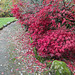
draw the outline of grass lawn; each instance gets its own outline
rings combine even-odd
[[[14,18],[16,17],[2,17],[4,18],[0,18],[0,28],[9,23],[17,19]]]

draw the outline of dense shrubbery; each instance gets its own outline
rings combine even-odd
[[[17,19],[19,19],[19,21],[23,24],[28,26],[28,29],[32,38],[32,39],[34,42],[33,41],[33,46],[35,46],[39,55],[41,55],[43,57],[48,57],[48,56],[52,57],[56,57],[56,58],[65,56],[66,52],[67,52],[67,56],[66,54],[67,58],[68,56],[71,57],[71,54],[72,56],[73,57],[72,53],[73,54],[75,54],[75,47],[74,49],[75,43],[75,38],[74,40],[75,35],[74,30],[68,28],[72,28],[75,24],[75,12],[72,11],[72,7],[71,9],[68,2],[67,6],[66,3],[61,3],[61,2],[57,0],[55,1],[53,0],[48,3],[50,4],[46,4],[46,2],[44,5],[44,1],[42,5],[34,4],[36,5],[32,4],[31,5],[27,4],[27,7],[29,8],[24,7],[24,5],[22,5],[27,3],[24,3],[20,2],[18,7],[18,5],[14,5],[14,9],[13,7],[12,12]],[[34,10],[32,9],[34,8]],[[32,7],[33,5],[33,8]],[[66,29],[67,28],[69,29]]]
[[[0,13],[0,17],[13,17],[13,14],[9,13],[11,12],[10,8],[12,4],[13,3],[9,0],[1,0],[0,3],[0,9],[1,7]]]
[[[2,12],[0,15],[0,17],[13,17],[13,14],[10,13],[10,11],[8,12]]]
[[[30,34],[30,38],[31,37],[33,41],[31,45],[34,47],[36,47],[37,54],[40,56],[45,58],[45,57],[57,59],[62,58],[75,59],[75,31],[75,12],[74,7],[75,7],[72,2],[64,2],[64,0],[58,1],[60,0],[50,0],[52,1],[45,0],[47,1],[40,0],[40,2],[38,5],[37,1],[29,3],[25,3],[20,1],[18,4],[17,6],[17,4],[13,5],[15,7],[12,10],[13,15],[18,19],[21,24],[26,26]]]

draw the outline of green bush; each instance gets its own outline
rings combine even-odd
[[[65,62],[55,60],[55,62],[54,60],[51,66],[50,71],[51,75],[73,75],[73,74],[66,64]]]
[[[1,17],[13,17],[13,16],[10,12],[10,7],[12,4],[11,0],[2,0],[0,4],[1,11],[0,16]]]

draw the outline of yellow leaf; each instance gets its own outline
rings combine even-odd
[[[20,56],[16,59],[21,59],[23,57],[21,56]]]

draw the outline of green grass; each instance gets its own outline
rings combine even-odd
[[[3,17],[5,18],[0,18],[0,28],[9,23],[17,19],[14,18],[16,17]]]

